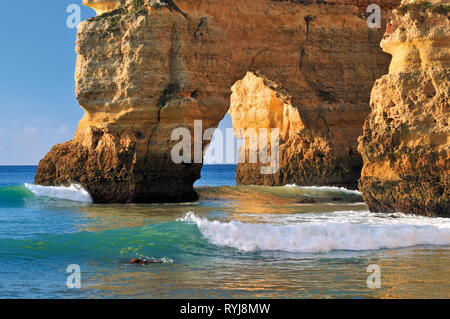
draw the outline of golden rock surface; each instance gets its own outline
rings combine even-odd
[[[382,48],[393,56],[389,73],[377,80],[371,94],[371,112],[364,126],[364,134],[360,139],[359,150],[363,157],[364,165],[359,186],[371,210],[375,212],[395,212],[414,213],[429,216],[450,216],[450,106],[449,102],[450,88],[450,23],[448,10],[437,8],[449,2],[434,1],[431,7],[423,1],[404,0],[401,7],[393,13],[385,35],[381,43]]]

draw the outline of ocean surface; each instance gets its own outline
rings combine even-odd
[[[36,167],[0,167],[0,298],[450,298],[450,220],[397,214],[381,215],[370,213],[358,192],[335,187],[300,187],[293,185],[279,187],[235,186],[235,166],[205,166],[196,187],[201,199],[194,203],[141,205],[92,205],[88,192],[75,185],[69,188],[55,187],[48,188],[32,185]],[[80,288],[70,289],[67,284],[76,282],[67,270],[71,264],[80,269]],[[148,265],[132,265],[128,262],[135,257],[151,258],[160,262]],[[314,198],[315,203],[300,203],[306,198]],[[371,279],[379,277],[380,289]]]

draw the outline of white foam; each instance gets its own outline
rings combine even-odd
[[[92,198],[89,193],[85,190],[79,185],[73,184],[68,187],[58,186],[60,187],[52,186],[43,186],[30,184],[25,184],[23,185],[35,195],[40,197],[44,197],[61,199],[80,202],[84,202],[91,203],[93,202]]]
[[[253,224],[236,221],[225,223],[217,221],[211,221],[197,216],[189,211],[180,221],[195,223],[205,238],[212,244],[230,247],[245,251],[271,250],[293,252],[326,252],[334,250],[373,250],[387,248],[397,248],[421,245],[450,245],[450,220],[440,224],[426,224],[425,218],[411,219],[405,218],[401,224],[395,219],[396,223],[391,223],[385,218],[385,224],[341,222],[323,220],[314,222],[299,222],[292,224]]]
[[[282,214],[243,214],[243,216],[251,217],[255,221],[280,225],[289,224],[308,223],[320,223],[325,222],[375,225],[405,225],[428,226],[433,226],[439,228],[450,228],[450,218],[433,218],[415,215],[408,215],[400,213],[391,214],[373,213],[367,210],[350,210],[348,211],[341,211],[321,213]]]
[[[336,192],[352,194],[361,195],[361,194],[362,193],[357,190],[350,190],[343,187],[322,186],[298,186],[294,184],[289,184],[284,186],[284,187],[293,188],[297,188],[306,190],[317,191],[321,191]]]

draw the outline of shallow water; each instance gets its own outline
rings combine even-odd
[[[201,199],[196,203],[149,205],[95,205],[90,203],[88,195],[75,186],[68,188],[42,188],[31,185],[36,167],[0,167],[0,298],[229,298],[450,298],[450,219],[429,218],[399,214],[381,215],[369,213],[358,192],[335,188],[235,186],[234,167],[229,166],[204,167],[201,180],[196,183]],[[81,289],[68,289],[66,267],[75,263],[81,267]],[[368,275],[367,266],[377,264],[381,270],[381,289],[369,289],[366,282]],[[144,266],[128,264],[136,256],[160,259],[163,263]],[[315,204],[299,204],[301,198],[315,198]]]

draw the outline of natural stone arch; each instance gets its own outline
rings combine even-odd
[[[171,133],[175,128],[186,127],[194,134],[193,120],[203,120],[203,128],[216,127],[230,107],[231,86],[251,72],[260,77],[269,88],[296,109],[305,127],[305,134],[323,136],[330,149],[329,170],[338,169],[340,177],[351,174],[352,157],[337,155],[336,150],[345,149],[355,143],[369,109],[369,92],[374,80],[386,72],[389,59],[378,47],[383,31],[369,31],[361,14],[364,8],[352,5],[347,1],[335,1],[331,4],[304,3],[265,0],[245,1],[234,0],[120,1],[86,0],[87,5],[95,6],[103,14],[82,23],[78,31],[77,49],[76,92],[79,103],[86,111],[73,140],[54,147],[40,163],[34,182],[45,185],[79,183],[88,190],[96,202],[153,202],[194,200],[196,196],[192,185],[200,176],[201,164],[175,164],[170,157],[170,152],[176,141],[171,141]],[[322,179],[321,183],[342,183],[337,179]],[[281,178],[272,180],[269,184],[283,183],[288,180]],[[312,174],[324,166],[311,165]],[[307,185],[319,180],[304,180]],[[102,2],[114,7],[101,6]]]
[[[448,1],[403,0],[401,7],[393,13],[381,45],[384,50],[393,55],[389,72],[375,82],[371,96],[371,105],[372,111],[365,122],[363,134],[359,140],[359,149],[365,161],[359,185],[364,198],[370,210],[375,212],[416,214],[432,217],[441,216],[450,218],[450,110],[449,106],[450,84],[450,22],[448,18]]]
[[[335,185],[353,187],[358,179],[362,165],[360,156],[356,151],[356,142],[360,132],[356,122],[350,127],[341,123],[336,124],[328,118],[334,115],[330,112],[323,115],[318,114],[316,122],[307,126],[304,121],[298,108],[292,105],[290,98],[282,95],[276,91],[276,85],[250,72],[233,86],[229,114],[231,115],[236,132],[236,137],[245,139],[243,145],[239,151],[247,162],[238,164],[236,177],[238,184],[277,185],[295,184],[300,185]],[[257,133],[261,129],[272,129],[279,128],[279,149],[280,157],[279,170],[274,174],[261,174],[260,169],[268,164],[260,163],[254,164],[250,163],[248,154],[251,149],[258,149],[258,138],[252,141],[240,132],[254,129]]]

